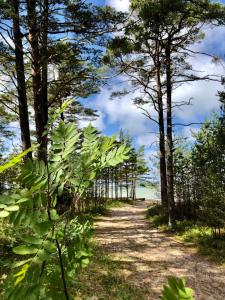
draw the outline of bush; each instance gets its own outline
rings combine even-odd
[[[152,204],[148,209],[147,214],[147,218],[151,220],[155,226],[160,227],[158,226],[162,226],[166,224],[167,224],[167,219],[163,212],[163,208],[162,205],[158,204]]]

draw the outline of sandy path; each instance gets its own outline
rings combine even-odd
[[[151,226],[145,219],[145,214],[147,203],[143,202],[139,202],[132,206],[127,205],[126,207],[112,209],[110,215],[100,218],[96,223],[97,238],[109,253],[113,255],[114,259],[120,261],[121,269],[128,281],[146,290],[146,300],[153,300],[160,299],[161,289],[166,282],[169,275],[182,276],[186,278],[188,285],[194,289],[197,300],[225,300],[225,269],[211,262],[206,258],[196,254],[194,250],[174,240]]]

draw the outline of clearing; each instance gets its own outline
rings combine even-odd
[[[188,285],[194,289],[197,300],[225,300],[225,269],[204,257],[196,253],[195,249],[186,246],[170,237],[166,234],[156,229],[145,218],[148,201],[143,202],[136,202],[135,205],[126,205],[122,207],[112,208],[110,212],[107,216],[101,217],[95,222],[97,239],[109,255],[112,255],[113,259],[120,262],[121,270],[127,281],[135,287],[140,288],[145,290],[146,300],[153,300],[160,299],[163,285],[167,282],[167,277],[171,275],[181,277],[185,277]]]

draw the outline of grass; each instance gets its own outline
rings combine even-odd
[[[92,210],[89,214],[92,216],[104,215],[108,214],[111,208],[119,208],[124,206],[128,204],[131,205],[133,204],[133,201],[131,200],[109,200],[106,206],[102,206]]]
[[[107,206],[108,209],[115,207],[122,207],[128,204],[131,205],[133,204],[133,201],[132,200],[128,200],[124,199],[126,200],[113,200],[108,203]]]
[[[215,238],[213,237],[211,229],[207,227],[200,223],[195,223],[192,221],[179,221],[171,228],[166,224],[166,220],[162,212],[162,207],[159,205],[151,205],[148,210],[147,217],[156,227],[169,233],[173,235],[177,239],[185,243],[185,244],[194,246],[197,248],[198,252],[209,257],[213,260],[224,265],[225,265],[225,235],[220,238]]]
[[[126,279],[122,273],[121,266],[119,261],[115,261],[108,255],[104,251],[101,246],[94,244],[94,255],[89,266],[81,271],[78,277],[77,284],[77,295],[73,300],[97,300],[101,300],[105,299],[110,300],[142,300],[146,299],[144,290],[131,285]]]

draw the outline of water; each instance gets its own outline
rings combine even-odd
[[[142,198],[154,200],[160,200],[160,195],[159,191],[156,191],[158,190],[154,188],[138,187],[136,189],[136,197],[138,198]]]
[[[136,189],[136,198],[144,198],[150,200],[160,200],[160,193],[156,188],[138,187]],[[122,194],[123,197],[126,197],[127,193],[126,194],[126,189],[123,189]],[[130,187],[129,189],[129,196],[130,194]],[[110,194],[111,196],[111,192],[110,190]]]

